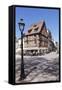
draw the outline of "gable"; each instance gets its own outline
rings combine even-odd
[[[44,34],[42,35],[47,35],[47,31],[45,22],[43,22],[43,26],[41,28],[40,33]]]

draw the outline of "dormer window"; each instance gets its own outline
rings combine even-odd
[[[29,29],[28,32],[29,33],[33,30],[31,29]]]
[[[35,31],[39,30],[38,29],[38,27],[33,30]]]

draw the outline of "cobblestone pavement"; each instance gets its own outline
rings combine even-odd
[[[24,66],[25,70],[24,68],[26,77],[24,80],[20,80],[20,71],[21,57],[20,55],[16,55],[16,69],[15,67],[16,75],[16,83],[21,83],[32,82],[36,82],[51,81],[58,81],[59,79],[59,55],[55,52],[51,52],[51,53],[40,56],[24,56]]]

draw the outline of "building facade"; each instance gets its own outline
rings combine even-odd
[[[45,21],[39,21],[41,22],[31,25],[30,29],[29,27],[27,34],[26,32],[23,39],[23,46],[24,54],[30,55],[28,54],[32,55],[35,55],[36,53],[36,55],[45,53],[49,51],[52,51],[54,47],[54,44],[52,40],[52,36],[50,30],[47,29]],[[20,48],[21,46],[21,38],[19,38],[17,42],[17,43],[18,46],[16,47]]]
[[[52,37],[51,33],[46,27],[45,21],[41,21],[41,22],[34,24],[30,27],[28,31],[25,35],[24,40],[24,52],[28,54],[28,53],[32,54],[30,53],[34,54],[38,54],[39,53],[40,54],[44,52],[48,52],[49,48],[51,51],[53,47]]]

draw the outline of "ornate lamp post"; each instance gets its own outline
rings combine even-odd
[[[25,77],[24,66],[23,53],[23,33],[25,25],[25,22],[24,24],[23,19],[20,19],[20,22],[18,23],[21,34],[21,71],[20,78],[22,81]]]

